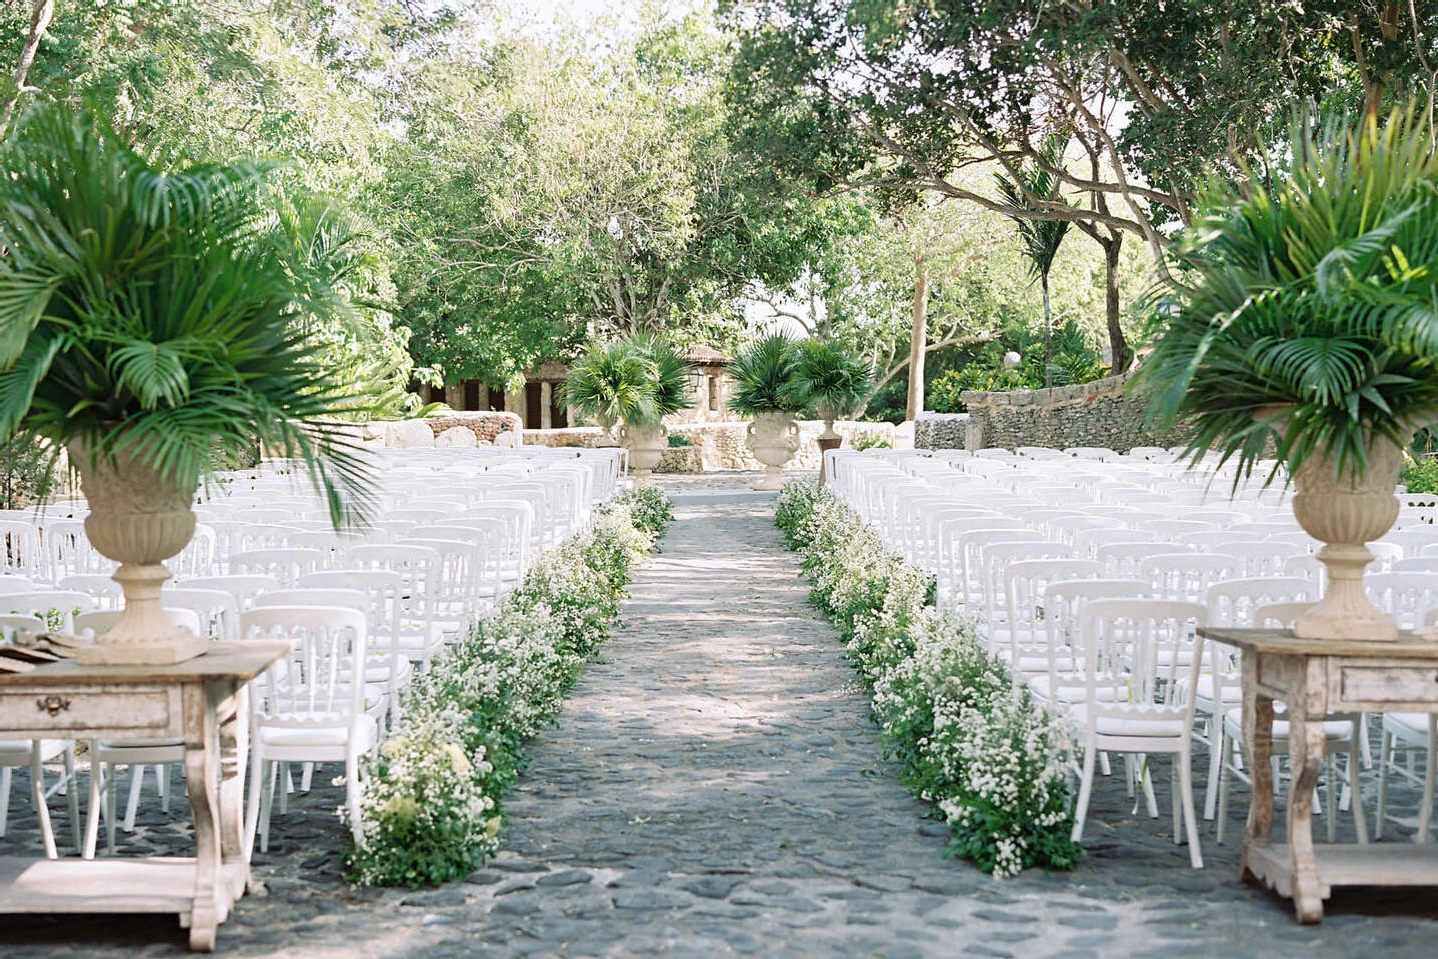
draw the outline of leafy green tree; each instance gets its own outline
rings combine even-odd
[[[1058,219],[1042,219],[1014,213],[1011,217],[1021,238],[1024,254],[1041,286],[1043,307],[1045,387],[1051,387],[1053,359],[1050,276],[1056,256],[1071,225],[1070,221]],[[995,175],[999,192],[1016,210],[1034,210],[1031,196],[1044,203],[1063,202],[1057,177],[1049,170],[1062,161],[1063,141],[1053,137],[1044,147],[1046,164],[1026,169],[1021,168],[1013,180],[1003,174]]]

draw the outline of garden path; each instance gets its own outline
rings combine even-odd
[[[677,520],[658,555],[638,575],[621,630],[577,686],[557,725],[531,745],[532,764],[508,804],[510,834],[502,854],[464,882],[429,890],[354,890],[340,882],[338,858],[345,837],[333,815],[341,793],[326,784],[277,819],[274,846],[256,865],[269,895],[244,899],[219,935],[227,956],[379,957],[514,956],[1019,957],[1195,956],[1340,957],[1382,948],[1388,958],[1431,956],[1436,913],[1411,896],[1390,902],[1342,892],[1318,929],[1296,926],[1285,902],[1236,881],[1235,848],[1218,849],[1205,829],[1206,871],[1188,870],[1186,851],[1169,843],[1165,822],[1132,817],[1120,782],[1101,782],[1091,813],[1088,857],[1077,872],[998,881],[943,855],[945,829],[903,792],[875,737],[864,700],[830,627],[808,608],[795,563],[772,526],[772,501],[728,493],[680,495]],[[170,919],[0,920],[6,959],[42,956],[179,955],[184,941]],[[171,825],[150,805],[132,842],[148,852],[185,844],[186,827]],[[32,826],[19,816],[12,839],[20,842]]]

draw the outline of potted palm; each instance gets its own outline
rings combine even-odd
[[[207,166],[167,173],[150,166],[96,116],[54,104],[27,116],[4,149],[0,195],[0,363],[0,439],[24,433],[67,451],[91,508],[84,527],[94,548],[121,564],[114,577],[125,591],[125,615],[79,657],[92,663],[174,663],[202,653],[204,641],[171,625],[160,602],[166,560],[184,548],[195,528],[190,506],[200,479],[262,448],[300,460],[327,501],[336,527],[359,518],[370,498],[370,474],[360,448],[331,417],[351,403],[334,372],[318,362],[309,328],[336,306],[267,215],[260,198],[267,169],[260,165]]]
[[[1256,169],[1243,170],[1235,185],[1214,179],[1201,191],[1194,223],[1176,247],[1183,283],[1172,283],[1164,307],[1167,326],[1136,379],[1136,386],[1154,390],[1156,415],[1166,425],[1182,418],[1192,430],[1191,454],[1215,449],[1248,477],[1260,458],[1272,454],[1295,483],[1294,513],[1305,530],[1325,544],[1318,555],[1329,572],[1329,586],[1321,602],[1296,621],[1299,637],[1390,640],[1397,636],[1396,623],[1367,600],[1361,579],[1372,556],[1365,544],[1382,536],[1396,519],[1399,505],[1394,494],[1404,448],[1417,428],[1438,418],[1438,327],[1432,320],[1434,274],[1424,266],[1438,259],[1438,164],[1430,128],[1409,114],[1396,113],[1382,126],[1370,119],[1356,125],[1295,123],[1289,173],[1270,184]]]
[[[778,490],[783,484],[782,469],[798,449],[799,437],[795,414],[804,404],[804,394],[798,378],[799,355],[796,342],[782,333],[775,333],[753,342],[735,357],[728,369],[733,385],[733,393],[729,406],[738,413],[752,417],[747,442],[749,449],[767,469],[757,488],[763,490]]]
[[[796,376],[799,389],[807,405],[812,405],[826,427],[817,439],[821,457],[820,486],[825,483],[825,465],[822,459],[824,453],[841,445],[843,440],[834,428],[834,421],[842,413],[851,409],[862,400],[872,381],[871,371],[867,365],[850,356],[830,340],[811,338],[799,343]]]
[[[658,465],[667,446],[667,431],[662,419],[686,409],[692,404],[689,377],[690,367],[665,339],[640,333],[631,339],[632,349],[644,362],[649,374],[647,394],[640,403],[627,413],[621,433],[621,440],[629,451],[631,467],[635,472],[637,485],[644,486],[650,483],[653,469]]]
[[[668,443],[663,418],[690,406],[688,364],[662,339],[644,334],[636,334],[607,343],[591,344],[582,358],[572,366],[561,392],[564,401],[600,423],[606,436],[615,436],[628,451],[637,484],[646,486]]]
[[[619,446],[616,430],[621,421],[641,405],[650,386],[651,374],[644,358],[637,353],[629,340],[590,343],[581,358],[574,363],[560,389],[561,402],[574,408],[600,426],[602,432],[594,445],[608,447]]]

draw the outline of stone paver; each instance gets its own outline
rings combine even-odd
[[[1340,890],[1318,928],[1296,926],[1286,902],[1236,880],[1236,846],[1245,796],[1235,791],[1233,838],[1221,849],[1204,829],[1207,870],[1191,871],[1185,850],[1170,843],[1167,820],[1135,816],[1118,776],[1099,783],[1087,838],[1090,854],[1077,872],[996,880],[943,855],[945,829],[905,794],[877,744],[864,699],[829,627],[805,605],[805,590],[771,523],[772,503],[684,497],[665,547],[636,580],[623,628],[574,691],[559,724],[532,744],[532,761],[510,801],[506,850],[463,883],[420,891],[351,889],[339,877],[338,791],[326,783],[275,820],[275,844],[256,863],[269,895],[244,899],[219,935],[225,955],[318,957],[721,956],[1026,957],[1186,956],[1344,957],[1382,949],[1385,959],[1432,956],[1438,911],[1426,893],[1376,896]],[[5,957],[132,954],[171,955],[184,950],[172,919],[0,920]],[[151,798],[126,849],[179,851],[189,835],[184,816],[164,817]],[[34,820],[17,801],[11,837],[0,841],[0,854],[34,843]],[[1412,821],[1414,792],[1398,789],[1399,822]],[[1167,810],[1167,764],[1158,760],[1160,807]]]

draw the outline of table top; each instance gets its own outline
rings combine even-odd
[[[218,679],[224,679],[242,682],[252,680],[290,650],[290,643],[282,640],[256,640],[252,641],[216,641],[200,656],[172,665],[81,665],[70,659],[42,665],[26,673],[0,673],[0,690],[12,686],[26,687],[45,686],[162,683],[190,683]]]
[[[1304,639],[1296,637],[1291,629],[1248,629],[1224,627],[1199,627],[1200,636],[1236,647],[1246,652],[1264,655],[1295,655],[1319,657],[1349,657],[1438,661],[1438,641],[1410,632],[1401,632],[1398,641],[1387,642],[1352,640]]]

